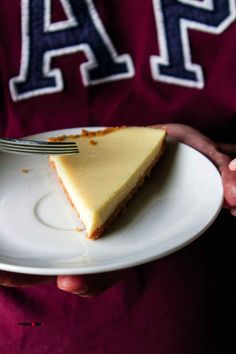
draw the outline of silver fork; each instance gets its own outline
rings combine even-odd
[[[0,151],[8,153],[27,154],[36,154],[57,155],[74,154],[79,152],[76,142],[54,142],[42,141],[26,140],[20,139],[4,138],[0,138]]]

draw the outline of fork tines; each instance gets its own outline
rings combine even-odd
[[[74,142],[56,142],[40,141],[26,140],[16,139],[0,138],[0,150],[4,152],[24,154],[46,154],[50,155],[63,154],[73,154],[79,152],[77,144]]]

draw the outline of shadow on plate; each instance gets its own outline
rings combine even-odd
[[[174,168],[179,144],[176,140],[168,138],[165,149],[163,155],[160,160],[157,164],[153,169],[151,173],[150,177],[147,177],[144,183],[140,188],[135,196],[128,202],[127,207],[124,211],[114,223],[109,230],[109,232],[105,232],[103,238],[122,229],[127,227],[129,224],[134,223],[136,219],[140,218],[144,210],[160,197],[161,199],[161,194],[168,182]]]

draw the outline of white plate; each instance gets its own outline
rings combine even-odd
[[[83,231],[75,231],[76,228],[82,228],[82,224],[69,204],[57,181],[56,177],[49,167],[47,157],[37,156],[28,156],[0,153],[1,172],[0,177],[0,269],[21,273],[50,275],[65,274],[79,274],[103,272],[121,269],[141,264],[157,259],[175,251],[191,242],[208,228],[217,216],[222,206],[223,198],[223,193],[220,175],[212,163],[205,157],[194,149],[168,138],[165,154],[150,178],[131,202],[127,210],[106,234],[103,238],[96,241],[87,240]],[[70,129],[35,135],[29,138],[44,139],[50,136],[79,133],[81,129]]]

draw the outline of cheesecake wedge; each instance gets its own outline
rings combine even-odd
[[[153,167],[159,159],[163,151],[166,134],[165,130],[148,127],[118,127],[95,131],[89,131],[83,130],[80,135],[63,136],[52,138],[49,141],[77,141],[80,153],[73,155],[64,155],[50,156],[50,164],[56,171],[59,180],[71,204],[75,209],[84,225],[86,229],[87,238],[94,240],[101,236],[109,226],[125,208],[127,203],[143,183]]]

